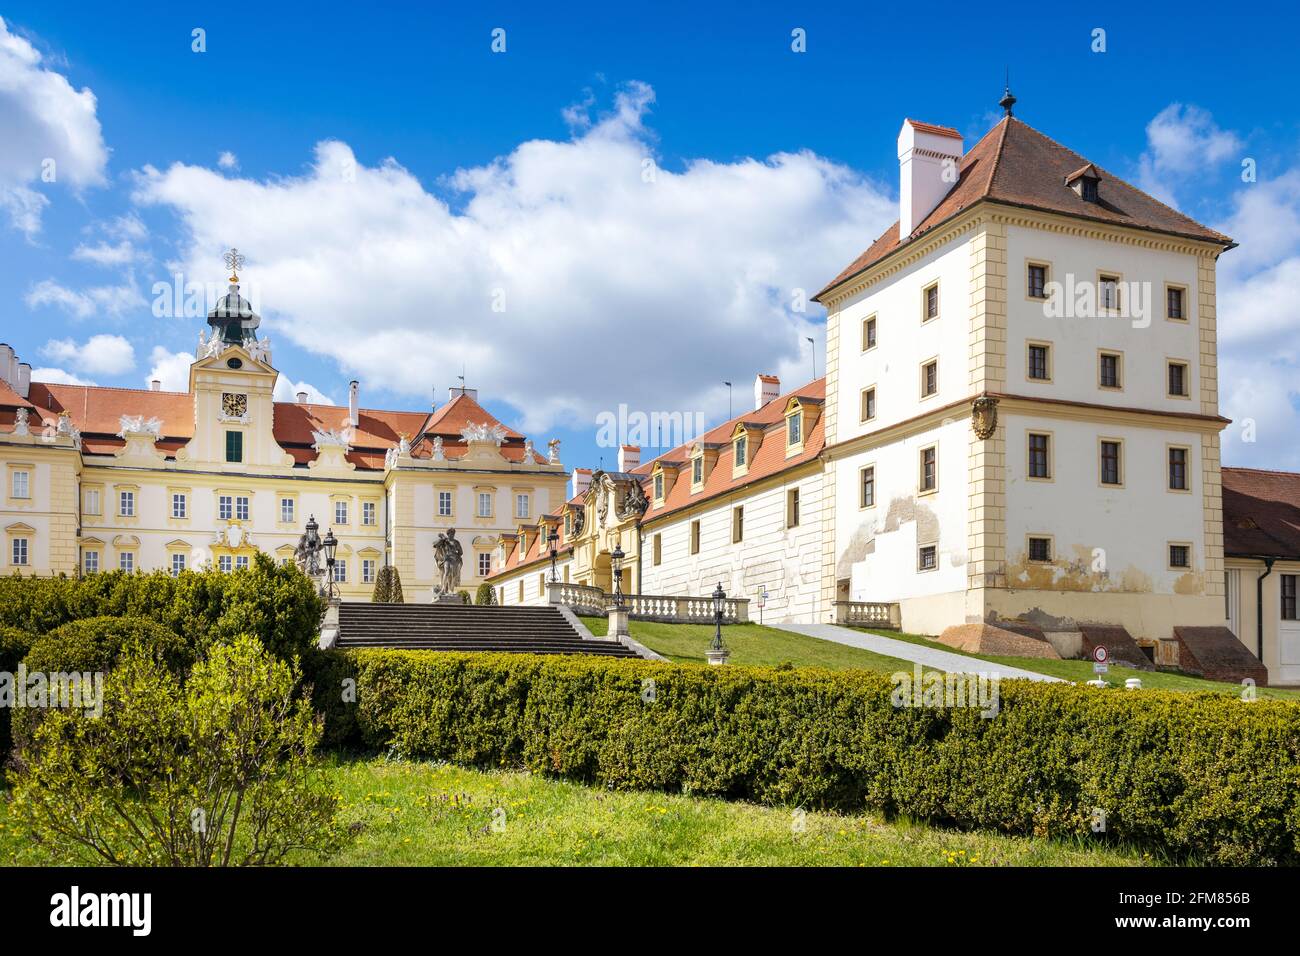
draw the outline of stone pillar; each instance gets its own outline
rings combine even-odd
[[[612,605],[608,607],[608,638],[617,639],[630,636],[628,626],[629,612],[626,606],[621,607]]]

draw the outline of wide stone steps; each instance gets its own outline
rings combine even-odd
[[[488,607],[457,605],[422,605],[346,602],[340,605],[338,646],[344,648],[383,648],[547,654],[584,654],[609,657],[637,658],[635,651],[618,642],[584,639],[555,607]]]

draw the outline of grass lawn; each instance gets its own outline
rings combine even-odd
[[[796,666],[815,666],[833,669],[864,669],[889,673],[913,670],[911,662],[869,651],[757,624],[723,625],[724,640],[731,653],[730,663],[773,666],[788,662]],[[677,663],[706,663],[705,652],[714,635],[714,625],[664,623],[633,620],[629,625],[631,637]],[[607,617],[582,617],[582,621],[595,636],[604,636],[607,632]]]
[[[1095,675],[1091,661],[978,655],[954,648],[923,636],[883,630],[861,629],[867,632],[978,659],[1016,667],[1077,682],[1087,681],[1102,676],[1111,686],[1124,687],[1125,680],[1132,677],[1140,678],[1145,689],[1159,689],[1181,691],[1207,691],[1240,696],[1241,686],[1235,683],[1216,682],[1182,674],[1159,671],[1143,671],[1112,663],[1108,672],[1104,675]],[[1295,700],[1300,699],[1300,691],[1283,689],[1257,688],[1258,697],[1271,697]]]
[[[794,832],[794,810],[657,793],[615,792],[513,772],[483,772],[441,764],[377,758],[344,760],[329,757],[328,774],[343,799],[342,819],[356,833],[352,844],[326,863],[333,865],[654,865],[828,865],[847,866],[1150,865],[1160,861],[1120,848],[976,832],[964,833],[905,823],[888,823],[869,815],[806,814],[803,832]],[[10,825],[0,789],[0,866],[45,863]],[[504,809],[504,829],[493,829],[493,811]]]

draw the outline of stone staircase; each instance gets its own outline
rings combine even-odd
[[[583,638],[556,606],[483,606],[440,604],[380,604],[346,601],[339,606],[338,648],[381,648],[545,654],[582,654],[621,658],[638,658],[637,652],[617,641]]]

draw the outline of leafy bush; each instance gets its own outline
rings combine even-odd
[[[33,640],[32,635],[20,629],[0,624],[0,673],[9,674],[15,673],[19,664],[29,651]],[[0,700],[0,762],[2,762],[9,749],[11,741],[11,719],[13,707]]]
[[[1115,839],[1220,864],[1300,864],[1300,705],[1283,701],[1244,702],[1225,695],[1105,691],[1071,685],[1003,681],[998,716],[985,720],[975,708],[894,708],[889,676],[868,672],[689,666],[589,659],[367,650],[324,654],[315,672],[315,704],[327,714],[327,739],[468,764],[525,766],[536,772],[619,788],[659,788],[775,804],[847,810],[868,809],[960,826],[1023,834]],[[1091,832],[1096,809],[1106,813],[1105,835]],[[650,703],[643,698],[644,680],[656,683]]]
[[[147,618],[131,616],[101,616],[74,621],[63,625],[36,639],[24,661],[28,672],[106,672],[113,669],[129,647],[139,645],[174,674],[183,675],[194,663],[196,656],[194,648],[175,632]]]
[[[240,633],[253,633],[276,656],[287,661],[311,652],[316,646],[323,603],[311,581],[295,565],[277,565],[268,555],[258,553],[250,568],[224,573],[217,570],[187,571],[175,576],[160,571],[149,573],[104,572],[79,578],[0,576],[0,623],[40,636],[72,621],[103,616],[148,618],[184,637],[198,657],[214,643],[228,640]]]
[[[320,731],[306,700],[293,701],[296,678],[291,666],[270,656],[256,637],[242,636],[214,647],[208,659],[195,665],[184,685],[141,644],[132,645],[106,681],[102,717],[71,710],[50,710],[38,725],[20,769],[13,774],[12,816],[54,860],[121,865],[207,866],[276,864],[294,849],[325,853],[339,845],[340,835],[334,824],[338,803],[311,762]]]
[[[482,606],[496,606],[496,601],[495,590],[488,582],[481,582],[478,587],[475,599],[475,604]]]
[[[386,565],[379,569],[372,598],[372,603],[404,603],[400,574],[395,566]]]

